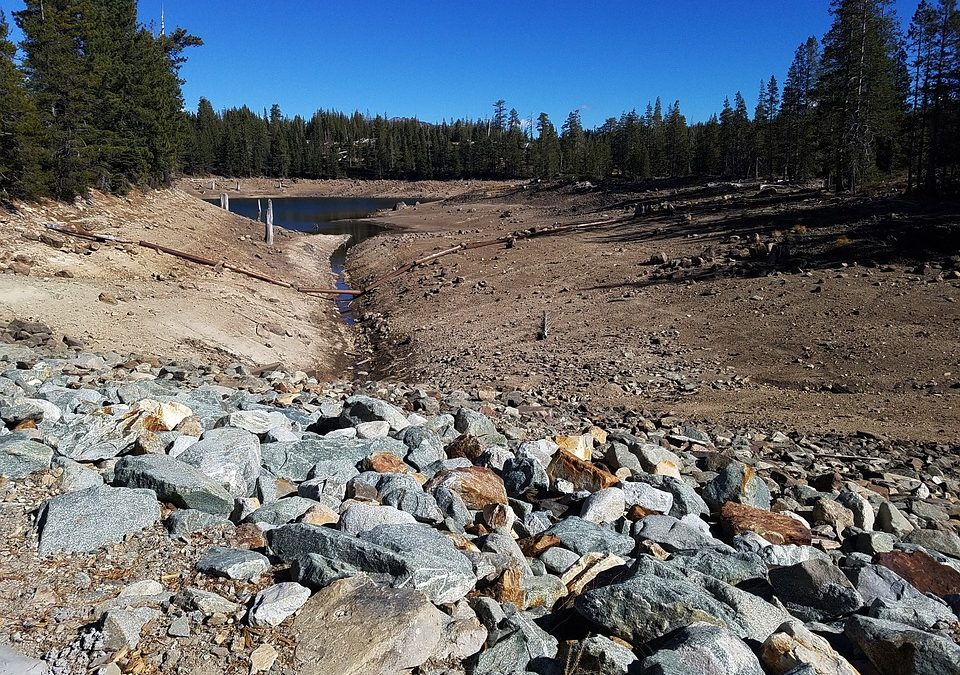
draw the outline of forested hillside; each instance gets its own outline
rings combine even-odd
[[[922,0],[905,35],[900,30],[890,0],[832,0],[832,28],[819,40],[813,37],[798,46],[782,86],[774,76],[760,83],[756,105],[751,112],[741,91],[724,101],[719,112],[703,122],[688,123],[678,102],[654,102],[609,119],[597,129],[585,129],[576,110],[557,127],[545,113],[528,120],[498,99],[489,118],[438,123],[319,110],[310,118],[284,116],[279,105],[260,112],[244,107],[217,111],[209,100],[201,99],[196,113],[183,111],[178,72],[185,48],[201,42],[181,29],[159,37],[137,23],[134,0],[31,0],[13,17],[25,35],[19,58],[0,19],[0,134],[0,195],[68,198],[92,187],[121,192],[133,185],[163,183],[177,170],[233,176],[424,178],[550,178],[563,174],[581,177],[717,176],[798,179],[821,177],[836,191],[856,191],[885,174],[906,175],[909,190],[930,193],[956,192],[960,162],[960,21],[955,0]]]
[[[0,14],[0,134],[0,195],[11,197],[36,197],[49,195],[63,200],[94,188],[122,193],[134,185],[164,184],[180,166],[187,123],[178,74],[185,48],[201,42],[181,29],[157,36],[137,22],[135,0],[27,0],[25,9],[15,13],[13,17],[24,36],[19,60],[10,39],[7,19]]]

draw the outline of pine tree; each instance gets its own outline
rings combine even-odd
[[[836,190],[859,191],[877,168],[889,170],[892,164],[893,144],[903,110],[903,96],[898,59],[898,35],[890,0],[833,0],[831,7],[833,23],[823,41],[824,47],[817,93],[821,123],[823,127],[829,180]]]
[[[221,122],[208,99],[201,97],[198,103],[198,108],[194,123],[195,129],[195,143],[193,147],[194,171],[198,173],[210,173],[215,170],[221,134]]]
[[[561,129],[561,171],[581,176],[586,171],[586,136],[582,125],[579,109],[570,112]]]
[[[535,166],[535,173],[539,178],[550,179],[559,174],[561,161],[559,139],[555,128],[545,112],[541,112],[538,118],[537,126],[538,138],[536,143],[537,153],[537,160]]]
[[[0,101],[4,102],[0,110],[0,202],[12,198],[36,198],[46,193],[46,178],[41,171],[41,151],[42,133],[36,108],[25,90],[22,76],[14,62],[15,46],[8,38],[9,27],[4,14],[0,10]]]
[[[780,141],[781,171],[785,178],[808,178],[816,172],[818,165],[815,102],[814,94],[819,66],[819,45],[815,37],[811,37],[797,48],[784,85],[780,119],[781,137]]]
[[[269,124],[270,141],[269,171],[271,176],[285,178],[289,175],[291,161],[289,145],[285,128],[285,122],[279,105],[274,103],[270,111]]]

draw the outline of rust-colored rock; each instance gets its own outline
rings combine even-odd
[[[476,437],[468,435],[462,435],[445,448],[448,458],[465,458],[474,463],[484,451],[482,444]]]
[[[743,504],[728,501],[722,507],[720,521],[725,532],[731,537],[746,531],[754,532],[773,544],[785,544],[810,545],[812,537],[810,529],[797,519],[784,515]]]
[[[548,475],[551,481],[562,480],[570,481],[576,490],[586,490],[593,492],[616,485],[619,481],[616,476],[590,463],[583,460],[564,450],[560,449],[554,455],[548,467]]]
[[[496,473],[485,467],[472,466],[442,471],[424,486],[425,491],[431,492],[441,487],[447,487],[458,494],[469,509],[481,510],[490,503],[508,504],[508,500],[503,481]]]
[[[650,515],[661,515],[660,512],[648,509],[638,504],[630,507],[626,514],[627,519],[633,521],[638,521]]]
[[[254,523],[245,523],[236,527],[233,534],[234,544],[237,548],[249,549],[252,550],[266,548],[267,542],[263,533]]]
[[[505,569],[495,583],[491,586],[492,596],[500,603],[510,602],[519,608],[525,607],[526,599],[526,595],[522,585],[523,577],[523,569],[517,565],[511,565]]]
[[[913,552],[892,551],[884,553],[880,553],[874,556],[874,563],[884,566],[898,574],[922,592],[931,593],[941,598],[953,594],[960,594],[960,573],[951,567],[939,563],[928,554],[918,551]]]
[[[376,452],[364,459],[365,469],[379,473],[407,473],[413,470],[407,465],[395,454],[388,452]]]
[[[492,503],[486,505],[483,509],[482,513],[484,521],[490,530],[496,530],[511,529],[516,519],[513,511],[509,506],[498,503]]]
[[[531,558],[539,557],[542,553],[551,548],[560,544],[560,538],[555,535],[542,533],[534,536],[524,538],[517,541],[518,545],[525,556]]]
[[[339,514],[326,505],[317,503],[319,504],[310,508],[298,519],[298,522],[320,526],[339,522]]]

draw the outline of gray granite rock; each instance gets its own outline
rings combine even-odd
[[[398,408],[382,400],[362,395],[355,395],[348,398],[345,402],[341,416],[355,426],[360,423],[374,421],[385,421],[389,424],[392,431],[396,432],[407,428],[409,424],[403,412]]]
[[[814,559],[794,565],[772,569],[769,573],[769,579],[776,595],[792,614],[805,621],[819,621],[839,617],[860,609],[864,604],[863,598],[839,568],[835,566],[829,561],[821,559]]]
[[[953,640],[894,622],[862,616],[852,616],[845,624],[845,634],[867,657],[881,675],[944,675],[957,672],[957,666],[960,662],[960,647]]]
[[[904,541],[920,546],[926,549],[934,550],[954,558],[960,559],[960,536],[952,532],[941,530],[919,529],[914,529],[905,536]]]
[[[538,493],[546,490],[549,486],[549,479],[546,470],[541,462],[532,456],[519,455],[506,461],[503,468],[502,476],[508,495],[515,497],[520,497],[528,492]]]
[[[79,415],[67,422],[55,432],[58,453],[76,461],[93,461],[111,458],[122,454],[131,448],[137,436],[124,422],[122,418],[102,413]]]
[[[443,515],[433,494],[426,493],[421,489],[415,490],[405,487],[401,487],[385,493],[381,496],[382,503],[410,514],[419,522],[434,524],[443,522]]]
[[[410,514],[390,506],[360,502],[347,502],[340,516],[338,526],[340,530],[353,535],[358,535],[373,529],[381,525],[417,524],[416,519]]]
[[[606,528],[578,517],[572,516],[560,521],[545,532],[558,537],[561,545],[581,555],[591,552],[613,553],[622,556],[629,555],[635,547],[635,542],[632,537],[621,534],[610,528]]]
[[[269,587],[259,592],[254,599],[248,614],[248,621],[251,626],[277,626],[303,606],[311,596],[310,589],[296,582],[282,582]]]
[[[125,456],[115,467],[113,482],[118,485],[130,487],[146,488],[154,491],[160,501],[169,502],[181,508],[188,508],[221,515],[228,515],[234,510],[234,497],[218,483],[193,466],[164,455]]]
[[[691,487],[684,482],[670,476],[647,474],[640,474],[632,477],[631,480],[644,483],[659,490],[667,492],[673,496],[673,504],[668,514],[678,519],[689,514],[709,516],[710,510],[703,498]]]
[[[691,673],[723,673],[727,675],[765,675],[760,663],[748,645],[739,637],[728,630],[708,623],[698,622],[683,627],[671,634],[655,653],[645,658],[641,664],[643,675],[687,675]]]
[[[278,429],[292,431],[292,421],[280,411],[273,411],[258,409],[252,410],[241,410],[230,413],[217,422],[217,427],[232,427],[243,430],[261,437],[271,430]]]
[[[17,433],[13,433],[0,438],[0,474],[13,479],[20,479],[32,473],[45,470],[50,468],[53,455],[53,449],[36,441],[30,440]]]
[[[624,481],[620,486],[624,494],[627,508],[634,506],[640,506],[648,510],[664,514],[669,514],[673,506],[674,497],[670,492],[652,487],[646,483],[634,481]]]
[[[635,540],[650,540],[659,544],[666,550],[670,552],[697,550],[705,548],[715,548],[733,554],[735,549],[705,533],[700,529],[690,526],[673,517],[665,515],[652,515],[644,518],[634,523],[631,530]]]
[[[619,675],[639,673],[639,664],[637,658],[631,650],[615,642],[604,636],[597,635],[588,637],[579,641],[569,641],[561,644],[558,652],[557,659],[560,663],[569,664],[578,664],[580,672],[589,673],[593,675]]]
[[[49,666],[43,661],[25,656],[15,651],[11,648],[5,645],[0,645],[0,675],[49,675],[50,671]]]
[[[255,523],[261,522],[276,526],[285,524],[294,521],[319,503],[314,500],[296,496],[289,496],[266,504],[255,510],[243,519],[247,522]]]
[[[230,520],[224,517],[192,509],[182,509],[174,512],[166,519],[166,524],[171,536],[186,539],[193,533],[202,532],[216,528],[233,528],[233,525]]]
[[[89,552],[120,541],[128,534],[139,532],[160,520],[160,508],[154,493],[149,490],[99,486],[50,498],[42,505],[38,516],[39,542],[39,555],[47,555],[58,552]]]
[[[99,472],[87,466],[64,457],[57,456],[53,458],[52,465],[61,469],[60,485],[64,492],[71,492],[98,486],[105,484],[103,478]]]
[[[624,491],[617,487],[612,487],[599,490],[592,494],[584,501],[580,516],[584,520],[598,524],[613,523],[624,515],[626,507]]]
[[[728,501],[745,504],[763,509],[770,509],[770,492],[766,484],[756,473],[754,469],[734,460],[721,470],[719,474],[706,485],[702,492],[702,496],[707,505],[714,511],[719,511],[724,503]]]
[[[454,428],[462,434],[469,435],[477,438],[484,447],[499,445],[506,445],[506,439],[497,429],[491,420],[480,413],[468,408],[459,408],[454,417]]]
[[[103,644],[108,650],[135,649],[141,641],[141,634],[146,624],[159,619],[161,615],[159,610],[148,607],[129,609],[114,609],[105,613],[102,620]]]
[[[407,448],[403,442],[390,438],[365,440],[341,438],[305,438],[297,442],[261,444],[262,465],[274,476],[298,482],[307,479],[312,469],[319,463],[335,462],[340,463],[346,461],[353,464],[375,452],[391,452],[401,458],[405,456]]]
[[[247,581],[257,581],[271,566],[266,556],[250,550],[221,547],[212,547],[198,560],[196,567],[199,571],[216,576]]]
[[[253,495],[256,483],[260,476],[261,457],[260,442],[254,434],[241,428],[224,427],[205,432],[199,441],[191,445],[177,458],[181,461],[195,467],[202,473],[215,481],[234,497],[242,498]]]

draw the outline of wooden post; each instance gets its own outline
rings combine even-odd
[[[258,206],[258,216],[257,218],[258,222],[261,221],[262,217],[262,211],[261,200],[258,198],[257,202]]]
[[[269,245],[273,245],[274,241],[273,234],[273,208],[272,199],[268,199],[267,211],[266,214],[265,237],[265,242]]]
[[[240,182],[239,178],[236,182],[236,191],[239,192],[240,190]]]
[[[216,189],[216,181],[215,179],[211,179],[211,184],[210,188],[212,192],[214,190]]]
[[[224,210],[229,210],[229,195],[226,193],[221,193],[220,198],[220,202],[221,208],[226,209]]]

